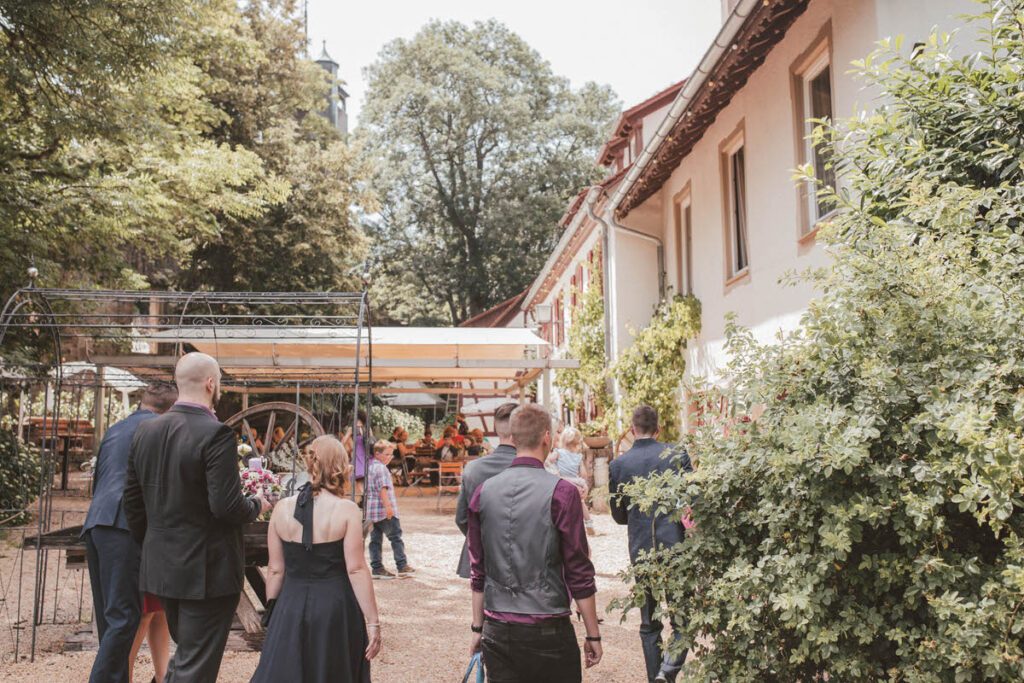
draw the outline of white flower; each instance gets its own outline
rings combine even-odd
[[[240,457],[245,457],[251,454],[253,450],[247,443],[242,443],[237,446],[237,452]]]

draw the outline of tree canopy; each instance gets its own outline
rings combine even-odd
[[[134,275],[142,264],[180,256],[191,238],[216,229],[216,215],[250,218],[283,196],[282,188],[269,181],[256,155],[244,149],[222,145],[205,134],[226,116],[201,95],[206,77],[193,58],[197,42],[218,40],[220,27],[234,19],[231,0],[212,0],[202,3],[144,0],[0,0],[0,277],[6,283],[22,283],[29,260],[36,261],[48,285],[142,284]]]
[[[360,122],[369,154],[378,162],[373,182],[381,203],[380,210],[366,222],[376,241],[374,251],[379,307],[401,311],[418,322],[460,322],[522,291],[538,272],[556,239],[555,225],[570,197],[600,176],[593,160],[620,106],[610,89],[589,83],[574,91],[530,46],[500,23],[489,21],[468,26],[457,22],[430,22],[413,39],[398,39],[388,44],[367,71],[368,91]]]
[[[1024,152],[1024,37],[1022,0],[993,0],[982,20],[988,28],[973,57],[958,57],[942,34],[911,52],[893,40],[858,67],[884,96],[880,109],[819,132],[823,144],[831,144],[839,179],[838,216],[818,233],[834,255],[834,265],[816,277],[823,295],[809,307],[799,331],[770,346],[757,345],[749,333],[735,328],[728,343],[734,359],[724,386],[734,412],[717,420],[708,415],[688,446],[698,465],[693,476],[671,474],[637,484],[631,492],[644,503],[678,515],[689,506],[698,527],[683,545],[648,557],[636,570],[639,586],[665,598],[698,657],[687,668],[686,681],[1018,681],[1024,679],[1024,343],[1024,173],[1019,162]]]
[[[364,180],[363,161],[317,113],[325,107],[330,77],[306,57],[296,0],[252,0],[241,5],[233,0],[0,0],[0,278],[10,286],[23,283],[26,266],[35,261],[47,285],[254,289],[336,289],[353,283],[348,271],[365,256],[366,242],[350,211],[355,202],[373,208]]]

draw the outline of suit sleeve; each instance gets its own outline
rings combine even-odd
[[[455,521],[457,526],[464,536],[468,535],[469,523],[469,505],[473,492],[468,490],[468,484],[471,485],[471,480],[464,474],[458,495],[455,516]]]
[[[255,520],[260,510],[259,503],[254,499],[242,495],[239,473],[237,466],[237,452],[234,434],[230,428],[222,426],[207,444],[204,451],[209,508],[216,519],[232,525],[241,525]]]
[[[615,522],[621,525],[626,525],[628,522],[628,512],[630,505],[630,500],[628,496],[621,492],[622,483],[620,480],[620,467],[616,467],[617,463],[613,462],[609,472],[609,501],[611,513]]]
[[[127,464],[125,487],[122,498],[122,505],[130,531],[134,539],[141,545],[144,539],[148,523],[141,486],[138,479],[135,467],[136,454],[137,454],[138,433],[137,431],[130,448]]]

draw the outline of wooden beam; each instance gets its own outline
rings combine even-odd
[[[579,361],[575,359],[481,359],[409,358],[375,358],[372,362],[375,369],[489,369],[525,370],[551,368],[579,368]],[[308,368],[339,369],[357,369],[355,358],[308,357],[222,357],[217,359],[224,370],[241,369],[264,369],[271,370]],[[122,356],[98,356],[91,359],[93,363],[106,365],[112,365],[124,368],[173,367],[178,359],[173,356],[126,355]],[[365,359],[359,364],[359,368],[368,368]]]

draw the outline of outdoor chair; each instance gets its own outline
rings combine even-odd
[[[463,466],[462,462],[439,462],[438,469],[437,504],[437,510],[440,511],[442,496],[446,493],[453,493],[457,495],[461,487]]]

